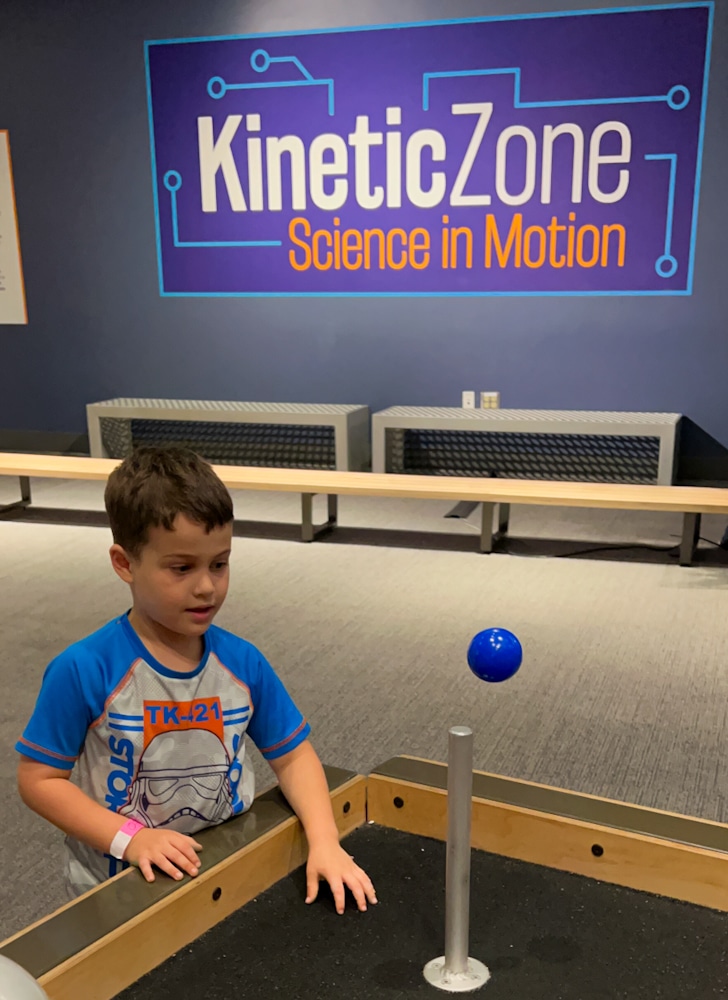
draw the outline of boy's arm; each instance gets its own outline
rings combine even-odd
[[[345,902],[345,885],[352,891],[360,910],[365,910],[367,901],[376,903],[377,899],[372,883],[364,871],[355,864],[352,857],[341,847],[331,804],[327,781],[321,763],[311,744],[306,740],[288,753],[269,762],[279,782],[281,790],[303,825],[309,847],[307,867],[307,904],[312,902],[317,898],[319,879],[324,877],[331,887],[338,913],[343,913]]]
[[[108,853],[114,837],[125,823],[128,818],[111,811],[94,801],[69,780],[71,772],[44,764],[21,755],[17,777],[18,789],[22,799],[27,806],[67,834],[87,844],[102,854]],[[153,864],[177,880],[182,877],[181,869],[191,875],[196,875],[199,869],[199,860],[194,850],[202,847],[191,838],[173,831],[145,829],[134,835],[125,852],[124,859],[138,866],[148,881],[154,881]]]
[[[69,835],[88,844],[102,853],[107,852],[113,838],[126,819],[95,802],[70,781],[71,772],[46,765],[26,757],[21,757],[17,777],[20,796],[26,805]]]

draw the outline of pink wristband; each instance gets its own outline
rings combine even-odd
[[[122,860],[125,852],[130,842],[136,833],[145,828],[143,824],[133,819],[129,819],[120,829],[113,838],[109,851],[110,855],[118,860]]]

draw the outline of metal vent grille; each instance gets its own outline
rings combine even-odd
[[[386,429],[387,471],[394,473],[472,477],[489,477],[653,484],[657,482],[660,444],[659,438],[646,436],[518,433],[452,431],[411,429]]]
[[[104,417],[100,420],[103,445],[111,458],[125,458],[136,445],[174,445],[190,447],[213,464],[292,468],[336,469],[335,430],[332,426],[312,425],[262,424],[160,420],[120,419]]]

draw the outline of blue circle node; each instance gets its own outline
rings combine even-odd
[[[251,65],[254,70],[259,73],[264,73],[269,67],[271,62],[271,58],[268,52],[263,49],[257,49],[252,54],[250,60]]]
[[[655,266],[655,270],[660,277],[667,278],[672,277],[676,272],[678,268],[678,262],[675,257],[669,254],[665,254],[657,259]]]
[[[671,88],[667,95],[667,102],[670,108],[677,110],[681,110],[686,107],[690,100],[691,95],[689,89],[683,85],[676,85]]]
[[[223,78],[217,76],[211,78],[208,82],[207,87],[207,91],[210,97],[214,99],[219,99],[226,95],[227,89],[227,85]]]
[[[171,192],[176,192],[182,185],[182,178],[179,172],[171,170],[164,174],[163,182],[166,188]]]

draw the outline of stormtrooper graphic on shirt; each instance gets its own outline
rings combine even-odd
[[[193,833],[202,826],[216,825],[232,815],[233,796],[231,791],[226,751],[216,735],[199,728],[155,736],[142,754],[136,775],[129,789],[129,803],[119,811],[149,827],[165,828],[169,826],[182,833]],[[189,762],[186,767],[173,767],[174,760],[185,760]]]

